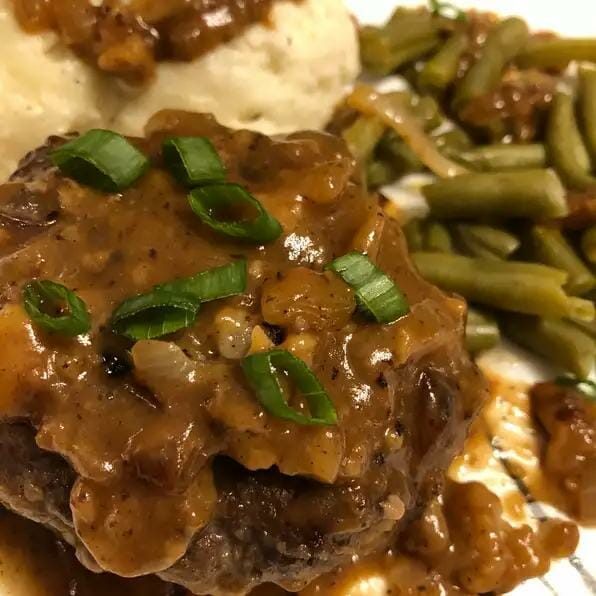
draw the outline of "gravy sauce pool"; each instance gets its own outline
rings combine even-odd
[[[189,61],[236,37],[252,24],[266,21],[275,0],[138,0],[106,0],[99,6],[90,0],[12,0],[16,16],[23,29],[31,33],[54,30],[68,46],[102,70],[127,79],[132,82],[143,82],[150,78],[159,60],[176,60]]]
[[[445,493],[428,506],[422,518],[406,531],[401,552],[388,552],[359,562],[321,578],[302,592],[302,596],[339,596],[362,594],[432,595],[507,592],[526,579],[545,575],[552,560],[569,556],[575,551],[579,537],[575,523],[558,519],[538,520],[531,513],[527,500],[533,498],[549,503],[583,523],[594,523],[589,510],[583,515],[578,515],[576,492],[561,489],[561,477],[543,465],[544,437],[537,431],[533,416],[529,385],[505,380],[489,373],[491,397],[474,426],[461,455],[452,463]],[[586,463],[589,474],[596,459],[593,452],[588,454],[576,435],[585,436],[577,432],[569,439],[569,416],[564,427],[558,430],[567,438],[566,444],[575,446],[559,456],[560,462],[576,458]],[[527,486],[528,494],[524,496],[513,479],[513,474]],[[594,484],[585,481],[583,488],[592,494]],[[593,418],[587,421],[594,429]],[[582,414],[584,408],[574,405]]]
[[[446,497],[451,493],[451,507],[445,510],[436,501],[428,507],[423,519],[407,532],[406,553],[389,552],[362,561],[321,578],[301,592],[302,596],[344,596],[348,594],[393,594],[414,595],[424,593],[432,596],[475,593],[487,589],[510,589],[521,580],[546,572],[551,559],[571,554],[578,540],[574,524],[552,520],[529,529],[527,501],[503,469],[503,464],[491,445],[491,435],[518,474],[527,482],[532,493],[568,511],[573,508],[555,481],[540,466],[540,440],[531,428],[529,386],[513,383],[492,376],[491,381],[491,397],[468,440],[464,451],[454,462],[450,470],[450,484]],[[60,541],[47,529],[0,509],[0,573],[7,596],[125,596],[191,596],[182,589],[166,584],[154,578],[127,580],[106,574],[96,575],[83,568],[76,560],[71,548]],[[470,522],[469,515],[476,516],[475,533],[465,535],[466,545],[459,539],[453,552],[454,536],[449,534],[449,528]],[[253,592],[251,596],[283,596],[286,592],[274,586],[265,586]],[[481,535],[485,529],[499,537],[483,552]],[[461,561],[474,561],[473,574],[461,575]],[[482,487],[478,481],[486,483],[499,499]],[[488,585],[478,585],[483,573]],[[487,525],[477,522],[484,516]],[[467,583],[470,592],[460,586]]]
[[[54,534],[38,525],[0,508],[0,592],[5,596],[182,596],[185,591],[176,591],[172,586],[152,577],[128,580],[105,574],[95,574],[87,570],[77,561],[71,548],[56,538]]]

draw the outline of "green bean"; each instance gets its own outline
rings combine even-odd
[[[513,218],[550,219],[564,216],[568,212],[564,188],[554,171],[547,169],[528,170],[494,173],[472,173],[441,180],[426,186],[422,190],[430,206],[431,212],[436,218]]]
[[[546,143],[549,160],[567,186],[579,190],[584,190],[596,184],[596,179],[590,175],[591,167],[590,158],[579,131],[574,112],[574,100],[572,96],[563,92],[557,92],[554,97],[549,115],[546,133]]]
[[[389,162],[399,175],[404,175],[408,173],[422,171],[424,167],[423,163],[406,142],[401,139],[394,131],[388,131],[381,141],[378,150],[379,155]]]
[[[504,315],[501,320],[502,331],[517,343],[545,357],[550,361],[583,378],[587,377],[591,372],[595,362],[595,344],[593,339],[575,326],[565,321],[555,319],[530,317],[517,315]]]
[[[583,232],[581,239],[581,245],[583,253],[588,261],[593,264],[596,264],[596,225],[592,225]]]
[[[592,340],[596,341],[596,320],[592,321],[580,321],[574,320],[576,321],[568,321],[569,323],[578,328],[586,334],[592,338]]]
[[[443,45],[435,55],[426,62],[418,78],[418,83],[420,87],[440,90],[444,90],[447,86],[455,80],[458,72],[460,60],[469,43],[468,35],[466,31],[461,30],[455,32]]]
[[[593,164],[596,164],[596,68],[582,65],[579,70],[580,85],[579,106],[585,142]]]
[[[548,39],[540,39],[532,40],[527,46],[524,52],[518,57],[518,61],[522,67],[553,68],[565,68],[571,61],[579,61],[596,62],[596,39],[590,38],[576,38],[568,39],[555,37]]]
[[[383,160],[374,159],[366,164],[366,179],[368,188],[377,188],[393,181],[399,176],[399,174],[392,165]]]
[[[492,226],[477,224],[461,224],[456,227],[460,233],[470,238],[498,257],[505,259],[512,255],[520,247],[520,242],[517,237],[503,229]]]
[[[350,151],[359,163],[363,163],[367,160],[384,134],[386,127],[380,119],[374,116],[361,116],[356,119],[352,125],[343,131],[342,136],[346,142]]]
[[[530,239],[533,256],[539,261],[545,264],[564,271],[568,272],[568,279],[564,287],[569,294],[576,295],[582,295],[594,288],[596,284],[593,274],[584,264],[558,229],[537,225],[530,230]]]
[[[407,223],[402,229],[406,238],[408,248],[410,252],[421,250],[423,249],[424,241],[423,228],[421,220],[415,219]]]
[[[427,223],[425,231],[425,236],[424,249],[429,251],[438,252],[452,252],[453,249],[451,236],[447,227],[440,223],[435,221],[432,221]]]
[[[402,66],[425,56],[434,50],[440,44],[440,39],[437,35],[432,37],[426,38],[414,42],[409,45],[395,49],[392,56],[390,72],[392,72],[398,69]]]
[[[548,278],[559,286],[563,286],[567,282],[568,274],[564,271],[552,267],[537,263],[520,261],[509,261],[503,265],[505,265],[508,271],[514,272],[520,274]]]
[[[456,229],[457,239],[463,251],[470,256],[491,260],[502,260],[502,257],[492,251],[474,237],[464,228],[457,226]]]
[[[440,43],[438,23],[427,13],[403,11],[397,11],[384,28],[369,27],[363,27],[360,32],[360,43],[362,63],[370,70],[381,75],[389,74],[404,65],[430,52]]]
[[[439,152],[430,136],[426,133],[418,118],[413,114],[411,108],[402,101],[396,101],[393,97],[381,94],[368,84],[362,83],[356,85],[352,92],[346,99],[346,104],[360,113],[379,116],[385,124],[396,132],[409,146],[429,170],[441,177],[452,177],[468,172],[466,168],[447,158]]]
[[[386,99],[396,105],[407,105],[413,114],[420,122],[425,131],[433,130],[443,122],[444,116],[436,99],[429,95],[420,95],[414,94],[408,91],[394,91],[383,94]]]
[[[447,154],[451,157],[476,170],[483,171],[497,171],[542,168],[546,167],[546,150],[542,144],[536,144],[518,145],[499,143],[491,145],[480,146],[461,152],[449,150]]]
[[[449,123],[449,128],[441,130],[442,126],[438,131],[431,132],[431,137],[434,141],[436,146],[445,154],[450,155],[452,151],[454,155],[467,150],[473,146],[473,141],[465,130],[453,123]]]
[[[440,253],[414,252],[412,258],[424,278],[445,290],[457,293],[469,300],[488,306],[521,313],[556,318],[566,317],[571,319],[594,320],[594,302],[567,296],[552,274],[543,274],[529,263],[518,263],[506,261],[493,261],[485,259],[477,259],[454,254]]]
[[[439,105],[436,99],[429,95],[424,95],[420,96],[415,96],[411,103],[412,112],[420,119],[426,132],[435,128],[441,124],[444,118]]]
[[[499,328],[495,319],[491,316],[473,309],[469,308],[468,311],[465,332],[465,343],[466,349],[473,354],[492,348],[500,342],[500,335]]]
[[[454,107],[458,110],[471,100],[491,92],[498,84],[501,79],[502,73],[506,65],[510,61],[523,50],[527,42],[529,34],[527,24],[521,19],[513,17],[504,20],[489,33],[478,60],[472,66],[457,87],[454,99]]]

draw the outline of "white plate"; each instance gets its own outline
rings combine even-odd
[[[477,0],[473,2],[464,0],[455,3],[463,8],[471,7],[497,12],[501,14],[515,14],[526,18],[533,27],[539,29],[551,29],[565,35],[584,36],[596,35],[596,0]],[[576,568],[568,562],[555,565],[546,578],[547,585],[537,580],[529,581],[515,591],[515,596],[545,596],[560,595],[587,596],[596,594],[593,585],[591,590]],[[504,352],[496,352],[491,356],[493,365],[503,374],[529,381],[540,377],[543,368],[532,359],[524,357],[523,353],[508,350]],[[372,23],[381,23],[390,14],[397,4],[396,0],[345,0],[352,12],[361,22]],[[21,567],[8,577],[0,572],[0,596],[31,596],[25,577],[30,574]],[[596,537],[593,531],[582,536],[582,550],[578,553],[587,573],[596,576]],[[386,596],[375,589],[368,592],[360,591],[361,596]],[[402,0],[399,4],[405,6],[418,6],[421,2],[414,0]],[[1,553],[7,559],[8,553]],[[14,564],[20,560],[16,556]],[[67,596],[61,594],[54,596]]]

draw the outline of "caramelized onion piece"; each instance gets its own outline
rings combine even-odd
[[[347,100],[349,106],[366,115],[377,116],[388,126],[392,128],[407,144],[427,167],[438,176],[449,177],[460,175],[469,171],[465,168],[443,156],[437,149],[432,141],[425,133],[421,125],[405,104],[399,101],[394,97],[379,93],[368,85],[362,84],[357,86]]]
[[[217,336],[217,346],[220,354],[224,357],[230,359],[239,359],[245,356],[250,348],[251,342],[252,325],[250,313],[243,309],[226,306],[218,311],[213,320],[214,326]]]
[[[35,333],[25,312],[20,306],[9,304],[0,309],[0,362],[0,414],[3,418],[22,416],[28,404],[23,400],[23,396],[27,394],[35,395],[30,386],[36,382],[41,366],[41,357],[35,337]]]
[[[356,307],[353,293],[345,283],[331,273],[319,273],[304,267],[297,267],[289,270],[285,276],[280,279],[265,284],[261,301],[262,312],[267,323],[278,325],[299,332],[309,330],[321,331],[327,329],[340,328],[348,322]]]
[[[30,190],[25,183],[17,182],[0,185],[0,219],[26,226],[35,226],[44,227],[54,224],[59,214],[60,207],[56,195]]]
[[[141,340],[132,347],[132,355],[134,366],[134,373],[137,380],[151,390],[160,401],[167,403],[172,395],[178,393],[182,390],[190,388],[196,381],[196,366],[186,355],[179,346],[173,343],[155,340]]]
[[[187,490],[180,494],[165,494],[157,492],[153,487],[138,480],[123,480],[110,484],[101,484],[82,478],[78,479],[71,492],[71,507],[75,528],[79,537],[102,569],[126,577],[132,577],[161,571],[173,565],[186,551],[195,533],[209,521],[217,497],[210,468],[204,468]]]
[[[532,388],[531,395],[533,413],[541,424],[547,435],[547,440],[544,453],[543,468],[548,478],[558,486],[564,497],[564,507],[570,515],[582,522],[590,525],[596,522],[596,402],[570,387],[554,383],[539,383]]]

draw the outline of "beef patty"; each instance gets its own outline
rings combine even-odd
[[[155,573],[198,594],[242,593],[266,581],[294,590],[337,565],[391,545],[405,525],[438,490],[448,464],[461,446],[471,419],[484,397],[484,382],[462,347],[465,305],[423,281],[410,265],[398,225],[384,217],[376,197],[367,194],[358,181],[353,161],[340,140],[321,133],[299,133],[274,140],[253,132],[228,130],[206,115],[162,111],[147,124],[147,137],[133,142],[152,159],[152,169],[130,189],[120,194],[103,194],[68,179],[49,164],[46,150],[60,138],[29,156],[9,182],[0,188],[0,301],[0,498],[6,507],[59,531],[89,568],[129,576]],[[246,186],[283,228],[280,238],[261,247],[242,243],[207,228],[190,210],[185,191],[163,168],[161,146],[165,138],[178,135],[209,137],[225,164],[229,180]],[[193,326],[158,341],[145,339],[135,344],[114,334],[109,324],[111,312],[123,300],[160,284],[242,258],[247,259],[248,283],[244,294],[203,305]],[[326,426],[301,425],[266,413],[244,378],[240,364],[244,355],[277,346],[300,357],[320,380],[338,412],[338,424]],[[406,295],[411,311],[392,324],[377,324],[357,312],[353,290],[325,267],[332,259],[353,250],[364,252]],[[72,339],[46,332],[30,321],[22,306],[21,289],[29,280],[41,278],[61,282],[87,303],[93,324],[90,332]],[[291,405],[307,412],[298,394]]]

